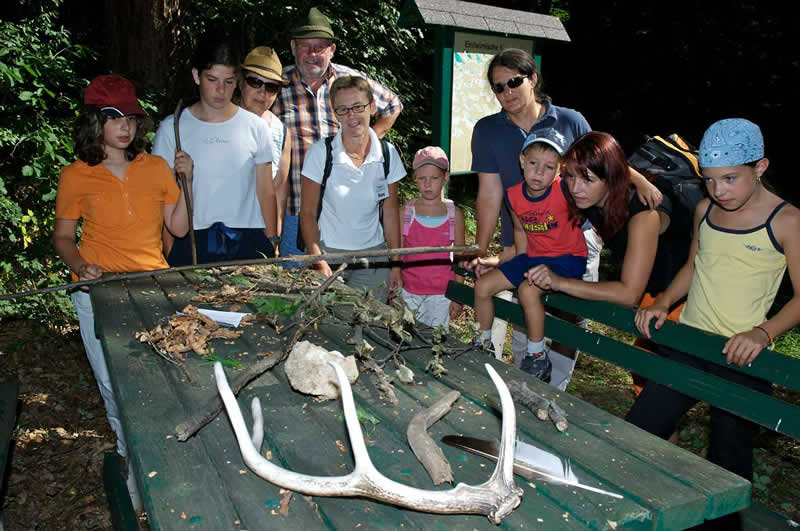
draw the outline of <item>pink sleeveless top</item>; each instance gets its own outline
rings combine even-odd
[[[450,253],[443,252],[417,255],[410,255],[401,257],[404,263],[402,273],[404,289],[410,293],[418,295],[443,295],[446,290],[447,283],[455,278]],[[427,227],[421,224],[415,217],[413,201],[405,206],[403,232],[403,248],[437,246],[446,246],[451,244],[454,238],[453,231],[455,215],[455,209],[451,200],[447,204],[447,219],[440,225],[436,227]]]

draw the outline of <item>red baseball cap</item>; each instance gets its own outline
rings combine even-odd
[[[109,116],[119,117],[133,115],[148,116],[140,105],[136,97],[134,85],[124,77],[116,75],[102,75],[93,79],[85,91],[84,103],[88,105],[95,105]]]
[[[412,165],[412,169],[416,170],[420,167],[426,164],[431,164],[441,169],[445,172],[445,175],[449,175],[449,162],[446,154],[442,148],[435,146],[428,146],[417,151],[414,157]]]

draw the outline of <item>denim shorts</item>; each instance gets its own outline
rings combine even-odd
[[[547,265],[553,272],[562,277],[578,279],[582,278],[586,268],[587,261],[587,257],[583,257],[571,255],[564,255],[552,257],[532,256],[525,254],[519,254],[509,261],[501,264],[498,268],[506,277],[514,287],[518,287],[525,279],[524,275],[529,269],[538,265]]]

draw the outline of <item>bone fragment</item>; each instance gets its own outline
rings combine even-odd
[[[452,390],[430,407],[422,410],[413,416],[407,430],[407,436],[410,447],[428,473],[435,485],[439,485],[444,482],[453,483],[452,469],[442,450],[428,434],[426,430],[450,411],[452,404],[461,396],[458,391]]]

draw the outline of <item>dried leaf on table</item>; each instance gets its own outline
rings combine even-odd
[[[160,323],[151,330],[136,333],[135,336],[139,341],[148,343],[161,355],[178,362],[185,361],[185,352],[193,351],[202,356],[206,354],[208,341],[215,339],[235,339],[241,336],[243,331],[222,327],[212,319],[198,312],[197,307],[188,304],[182,311],[183,315],[175,315],[170,317],[166,323]],[[252,319],[243,319],[241,325],[252,324]]]

